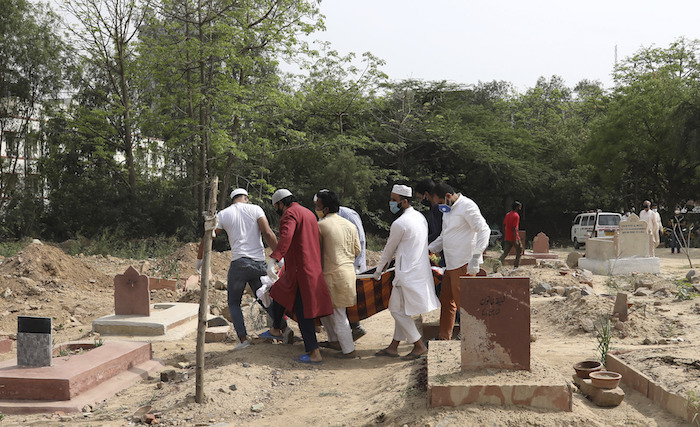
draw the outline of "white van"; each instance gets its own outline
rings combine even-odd
[[[611,237],[619,228],[619,224],[621,220],[621,214],[608,212],[594,212],[592,213],[583,213],[576,216],[571,229],[571,239],[576,249],[579,249],[581,245],[585,244],[588,234],[593,235],[594,224],[596,228],[596,237]],[[597,217],[597,226],[596,224]]]

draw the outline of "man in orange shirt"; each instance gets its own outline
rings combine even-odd
[[[516,251],[516,256],[513,267],[518,268],[523,249],[519,234],[519,223],[520,217],[518,212],[521,210],[522,206],[521,202],[515,201],[512,205],[512,210],[504,217],[504,250],[500,258],[501,264],[503,262],[512,248],[515,247]]]

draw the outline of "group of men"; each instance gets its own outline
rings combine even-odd
[[[228,302],[233,325],[240,342],[235,349],[246,348],[251,342],[246,330],[240,305],[246,282],[255,293],[262,286],[261,277],[266,275],[276,280],[269,293],[272,301],[267,310],[273,321],[271,328],[259,337],[291,341],[293,334],[284,319],[285,309],[294,314],[305,345],[305,353],[295,358],[298,363],[323,364],[320,345],[337,350],[340,358],[356,358],[354,341],[365,332],[360,328],[355,334],[345,311],[356,304],[356,274],[366,271],[364,232],[357,213],[340,205],[339,195],[330,190],[321,190],[314,195],[315,213],[299,204],[293,194],[287,189],[279,189],[272,195],[272,205],[280,217],[279,239],[271,229],[262,208],[249,203],[248,192],[239,188],[231,192],[232,205],[217,214],[216,233],[226,231],[231,247],[232,259],[228,274]],[[428,220],[412,207],[413,191],[410,186],[396,184],[391,189],[388,208],[394,217],[387,242],[373,276],[378,281],[394,258],[394,275],[388,307],[395,323],[392,342],[374,355],[412,360],[425,355],[427,348],[411,317],[441,308],[439,339],[451,339],[456,313],[459,309],[459,275],[476,275],[483,261],[482,255],[488,244],[490,230],[477,205],[444,182],[421,187],[417,199],[432,208]],[[429,253],[440,254],[446,268],[438,301],[430,261]],[[315,321],[318,317],[328,334],[328,341],[320,344],[317,339]],[[414,344],[412,350],[404,356],[398,356],[398,345],[403,341]],[[262,237],[272,251],[266,265]],[[201,266],[202,249],[200,245],[197,268]]]

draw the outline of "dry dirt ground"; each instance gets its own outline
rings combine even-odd
[[[303,352],[303,344],[287,345],[258,340],[249,348],[233,351],[236,341],[206,344],[206,370],[204,376],[205,404],[194,403],[196,333],[178,341],[153,342],[153,354],[171,368],[187,374],[172,382],[160,382],[160,376],[151,377],[80,414],[7,415],[0,426],[32,425],[129,426],[132,414],[142,405],[151,405],[161,425],[226,425],[343,426],[371,425],[426,426],[580,426],[681,426],[684,422],[654,405],[640,394],[623,385],[627,397],[618,408],[598,408],[576,392],[571,414],[516,407],[504,408],[474,405],[457,408],[428,409],[427,405],[425,360],[407,362],[373,355],[391,341],[394,321],[386,310],[362,322],[368,334],[356,342],[360,360],[335,359],[333,350],[322,350],[325,363],[317,368],[297,364],[291,358]],[[660,247],[661,275],[589,276],[574,268],[562,274],[562,264],[548,263],[543,266],[501,270],[507,274],[530,277],[532,289],[546,282],[550,286],[579,287],[582,280],[591,282],[596,295],[581,296],[577,291],[567,296],[531,295],[532,355],[560,372],[564,378],[571,378],[574,362],[597,357],[595,331],[601,317],[611,313],[615,293],[625,290],[631,295],[641,283],[652,288],[645,296],[629,296],[634,305],[628,322],[612,321],[612,345],[614,350],[645,349],[656,353],[645,368],[658,379],[670,376],[678,364],[666,366],[664,357],[684,355],[690,365],[673,385],[681,394],[698,388],[697,374],[698,354],[684,354],[700,341],[700,299],[679,302],[675,297],[677,280],[684,278],[689,269],[688,259]],[[17,315],[53,316],[55,343],[92,338],[91,320],[113,312],[112,278],[132,265],[149,276],[160,277],[165,271],[178,279],[178,292],[160,290],[152,293],[153,301],[198,301],[198,291],[182,292],[183,279],[194,273],[195,244],[185,245],[166,259],[144,261],[90,256],[71,257],[56,246],[33,244],[0,264],[0,335],[15,335]],[[266,330],[251,297],[244,299],[249,329]],[[214,253],[211,273],[225,281],[229,253]],[[226,313],[226,291],[211,289],[209,300],[214,314]],[[700,266],[700,249],[691,250],[692,265]],[[555,250],[563,261],[572,249]],[[0,360],[14,358],[16,345],[11,353],[0,354]],[[411,346],[402,344],[400,353],[407,353]],[[321,332],[318,340],[327,339]]]

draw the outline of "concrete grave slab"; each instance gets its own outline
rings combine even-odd
[[[535,265],[537,264],[537,259],[528,255],[522,255],[520,261],[520,266]],[[502,263],[502,265],[514,265],[515,258],[506,258]]]
[[[456,341],[432,341],[429,348],[427,365],[428,385],[428,407],[458,406],[470,404],[480,404],[504,406],[517,405],[556,411],[572,412],[572,386],[556,370],[547,366],[536,358],[532,358],[531,371],[521,370],[517,371],[503,370],[463,371],[460,356],[460,343]]]
[[[11,414],[25,414],[57,411],[72,412],[79,412],[83,406],[101,401],[134,383],[161,369],[163,365],[158,361],[152,360],[150,343],[144,343],[111,341],[84,353],[54,358],[51,367],[38,367],[30,368],[17,366],[15,360],[0,362],[0,412]]]
[[[530,279],[526,277],[477,277],[461,276],[460,281],[460,307],[462,336],[461,347],[462,370],[473,370],[490,368],[530,370]]]
[[[660,259],[656,257],[630,258],[623,258],[600,260],[590,259],[586,257],[581,257],[578,262],[580,268],[588,270],[597,275],[626,275],[634,273],[660,273]]]
[[[155,336],[164,335],[171,329],[197,319],[199,310],[199,304],[189,303],[162,303],[160,304],[153,304],[149,311],[151,316],[133,315],[121,315],[117,314],[101,317],[93,321],[93,331],[105,335],[136,336]]]
[[[150,305],[149,278],[145,275],[140,274],[132,265],[122,274],[116,275],[114,279],[114,289],[115,315],[132,315],[149,316]]]
[[[695,419],[700,418],[700,410],[689,403],[687,398],[668,391],[649,377],[643,374],[614,354],[608,353],[606,359],[606,369],[619,373],[623,376],[621,382],[640,392],[658,406],[684,419],[690,423]]]

